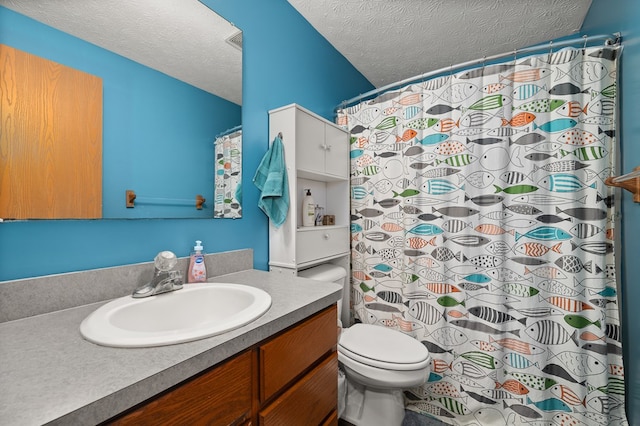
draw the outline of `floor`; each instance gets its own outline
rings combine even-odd
[[[406,410],[405,418],[401,426],[447,426],[447,424],[440,421],[431,417],[414,412],[415,411]],[[340,419],[339,422],[339,426],[353,426],[352,424],[344,420]]]
[[[414,411],[406,410],[405,418],[401,426],[444,426],[448,424],[443,422],[432,417],[415,412]]]

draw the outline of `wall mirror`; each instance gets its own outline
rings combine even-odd
[[[28,0],[0,0],[2,23],[9,22],[0,34],[0,43],[100,78],[102,82],[102,218],[241,218],[242,142],[241,119],[242,81],[242,32],[198,0],[131,0],[114,5],[98,0],[61,0],[53,2],[35,2]],[[41,219],[45,217],[28,216],[24,219]]]

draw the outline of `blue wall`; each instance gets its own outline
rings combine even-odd
[[[620,83],[619,94],[621,121],[619,136],[621,147],[622,170],[626,173],[640,165],[640,123],[637,102],[640,96],[640,2],[636,0],[595,0],[592,5],[583,26],[583,31],[591,34],[621,32],[624,46],[620,61]],[[635,315],[640,305],[640,286],[636,282],[640,276],[640,264],[637,257],[640,252],[640,204],[633,203],[630,193],[622,190],[622,237],[619,245],[622,267],[619,273],[621,280],[622,328],[623,345],[625,365],[625,377],[627,389],[626,398],[629,425],[640,424],[640,365],[637,361],[640,357],[640,332]]]
[[[331,120],[334,107],[343,100],[372,89],[372,85],[331,46],[284,0],[271,0],[267,3],[261,0],[243,0],[231,2],[220,2],[221,14],[243,30],[243,106],[242,111],[243,133],[243,218],[238,220],[220,219],[157,219],[77,221],[73,220],[8,222],[0,224],[0,280],[7,280],[148,261],[160,250],[172,250],[179,256],[187,256],[197,238],[202,240],[207,252],[216,252],[246,248],[254,249],[255,268],[268,269],[268,220],[257,207],[258,191],[251,182],[255,169],[268,147],[268,110],[290,103],[296,102]],[[90,49],[97,48],[0,7],[0,42],[59,62],[66,56],[70,66]],[[98,75],[120,65],[123,58],[103,52],[99,70],[82,70]],[[130,139],[130,133],[120,134],[119,123],[112,121],[104,130],[105,139],[111,132]],[[193,170],[191,165],[177,162],[182,172]],[[122,203],[122,195],[118,194],[118,205]]]

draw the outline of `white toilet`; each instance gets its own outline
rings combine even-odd
[[[430,354],[423,344],[402,332],[381,326],[359,323],[343,330],[340,336],[338,346],[338,359],[341,367],[346,375],[346,406],[339,417],[354,425],[389,426],[400,426],[404,418],[405,410],[402,390],[421,385],[426,382],[430,372],[431,360]],[[297,272],[299,276],[317,280],[335,282],[343,286],[343,295],[348,294],[348,282],[345,269],[337,265],[323,264],[312,268]],[[342,309],[344,297],[338,303],[339,318],[343,318]],[[339,388],[339,395],[344,394],[344,390]]]

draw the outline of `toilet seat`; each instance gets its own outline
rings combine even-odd
[[[368,324],[356,324],[343,331],[340,337],[338,350],[342,355],[365,365],[386,370],[405,371],[421,370],[430,365],[431,360],[430,355],[426,347],[415,339],[398,331],[379,326]]]

